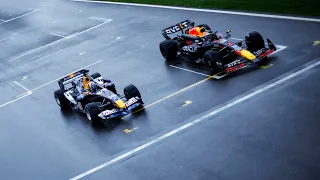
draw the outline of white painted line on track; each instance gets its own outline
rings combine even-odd
[[[26,90],[28,91],[22,94],[17,96],[16,99],[13,100],[5,103],[1,105],[0,104],[0,108],[10,104],[25,97],[27,97],[27,96],[32,94],[33,92],[34,91],[43,87],[57,81],[58,80],[70,74],[71,73],[67,74],[58,78],[47,83],[30,90],[26,88],[20,84],[15,81],[13,82],[16,84]],[[77,70],[74,71],[79,71],[79,70],[87,68],[98,63],[102,62],[102,60],[100,60],[98,61],[93,63]]]
[[[32,92],[26,92],[17,96],[16,97],[16,98],[20,98],[25,97],[28,95],[32,94]]]
[[[0,22],[0,24],[1,24],[12,21],[14,20],[25,16],[35,12],[39,10],[40,9],[36,9],[32,11],[21,15],[10,19],[6,20],[2,22]]]
[[[169,65],[169,66],[174,68],[179,69],[190,72],[204,76],[208,77],[211,76],[203,73],[202,73],[187,69],[172,65]]]
[[[96,17],[92,16],[94,17],[90,17],[87,19],[96,20],[103,21],[104,22],[109,20],[109,19],[98,17]]]
[[[10,60],[7,62],[11,62],[15,60],[30,54],[37,51],[47,47],[54,44],[59,42],[65,39],[66,38],[61,38],[63,39],[60,39],[45,45],[32,50],[25,53]]]
[[[64,37],[60,39],[45,45],[32,50],[25,53],[10,60],[7,62],[11,62],[15,60],[25,56],[42,49],[47,47],[64,40],[70,38],[71,38],[84,33],[94,29],[103,25],[107,23],[112,21],[112,19],[107,19],[106,21],[93,27],[87,29],[83,31],[72,34],[68,36]]]
[[[97,25],[83,31],[79,32],[77,32],[66,37],[67,38],[71,38],[86,32],[92,30],[96,28],[112,21],[112,19],[107,19],[102,23]]]
[[[104,1],[100,1],[82,0],[69,0],[72,1],[78,2],[97,3],[111,4],[120,5],[133,6],[144,7],[159,8],[168,9],[181,10],[190,11],[205,12],[216,13],[227,14],[236,15],[251,16],[256,17],[273,18],[291,20],[305,21],[314,22],[320,22],[320,19],[314,18],[297,17],[291,16],[278,15],[254,13],[241,12],[231,11],[222,10],[204,9],[197,8],[177,7],[172,6],[156,5],[146,4],[130,3],[116,2]]]
[[[207,114],[188,123],[163,135],[136,148],[113,159],[105,163],[91,169],[75,177],[70,179],[71,180],[77,180],[89,175],[99,170],[117,162],[126,158],[148,147],[169,137],[179,132],[197,124],[198,123],[203,121],[227,109],[236,105],[257,95],[265,91],[278,85],[279,84],[289,80],[300,75],[313,68],[319,65],[320,65],[320,61],[318,61],[298,71],[291,73],[290,73],[283,78],[280,79],[268,85],[266,85],[259,89],[238,99],[223,106]]]
[[[8,40],[6,39],[10,39],[14,36],[18,34],[19,33],[15,33],[9,36],[1,39],[0,38],[0,42],[3,41]]]
[[[33,92],[34,91],[50,84],[57,81],[58,80],[70,74],[71,73],[67,74],[58,78],[55,79],[49,82],[44,84],[32,89],[33,90],[29,90]],[[91,66],[99,63],[103,61],[101,60],[98,61],[93,63],[77,70],[74,71],[79,71],[79,70],[87,68]]]
[[[28,92],[32,92],[30,90],[20,84],[15,81],[13,82],[16,84],[27,91]]]
[[[12,103],[25,97],[32,94],[32,92],[27,92],[26,94],[16,98],[16,99],[13,100],[0,105],[0,108]]]
[[[287,48],[287,46],[277,45],[275,45],[277,49],[277,50],[269,55],[270,56],[276,53],[278,53],[283,50]]]
[[[54,33],[49,33],[52,35],[57,36],[62,38],[66,38],[66,36],[61,35]]]

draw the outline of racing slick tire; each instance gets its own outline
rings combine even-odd
[[[87,119],[92,123],[90,124],[95,125],[99,123],[100,121],[100,117],[98,116],[100,112],[99,107],[102,104],[99,102],[90,102],[92,103],[88,103],[85,107],[85,113],[87,117]]]
[[[245,39],[247,46],[248,50],[252,52],[254,52],[260,50],[260,49],[265,48],[265,43],[263,38],[260,33],[259,33],[255,31],[251,31],[253,32],[249,32],[245,37]]]
[[[205,29],[210,31],[211,29],[209,25],[205,24],[201,24],[197,26],[200,27],[204,27]]]
[[[62,109],[67,109],[69,107],[69,103],[68,99],[64,96],[64,92],[66,91],[60,89],[58,91],[57,89],[54,93],[54,96],[57,103],[60,107]]]
[[[97,77],[101,77],[101,74],[97,72],[90,75],[93,79],[99,78]]]
[[[137,87],[131,84],[129,85],[127,85],[124,89],[124,94],[127,100],[128,99],[129,99],[133,97],[139,97],[141,100],[141,95]]]
[[[208,50],[204,55],[204,62],[208,64],[209,70],[211,74],[215,74],[223,71],[222,64],[222,58],[223,58],[220,52],[218,51],[212,50]]]
[[[176,58],[178,50],[178,47],[177,42],[171,39],[167,39],[167,40],[162,41],[159,46],[160,50],[161,53],[163,57],[167,60],[171,60],[175,58]]]

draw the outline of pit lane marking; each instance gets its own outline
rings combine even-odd
[[[105,1],[85,0],[69,0],[72,1],[79,2],[94,3],[98,3],[113,4],[118,5],[133,6],[144,7],[159,8],[168,9],[181,10],[188,11],[205,12],[216,13],[227,14],[238,15],[247,16],[251,16],[269,18],[283,19],[292,20],[306,21],[315,22],[320,22],[320,19],[312,18],[308,18],[302,17],[275,15],[270,14],[254,13],[242,12],[230,11],[222,10],[204,9],[196,8],[167,6],[161,5],[156,5],[137,3],[133,3],[115,2]]]
[[[320,44],[320,41],[318,40],[317,40],[313,42],[313,46],[315,46],[319,44]]]
[[[88,19],[97,20],[101,20],[104,22],[102,23],[97,25],[83,31],[74,33],[70,35],[69,35],[65,38],[71,38],[84,33],[96,28],[101,26],[112,21],[112,19],[108,19],[95,17],[91,17]]]
[[[54,33],[50,33],[51,35],[56,36],[63,38],[66,38],[66,36],[61,35]]]
[[[0,22],[0,24],[6,23],[14,20],[25,16],[35,12],[39,10],[40,9],[35,9],[32,11],[21,15],[7,20]]]
[[[182,106],[186,106],[193,103],[191,102],[193,101],[188,100],[186,100]]]
[[[15,98],[17,99],[12,100],[1,105],[0,104],[0,108],[10,104],[14,102],[30,95],[36,90],[48,85],[70,74],[70,73],[67,74],[58,78],[47,83],[30,90],[26,88],[20,84],[15,81],[13,82],[15,83],[24,89],[28,91],[27,92],[20,95]],[[84,67],[77,70],[74,71],[79,71],[79,70],[87,68],[91,66],[99,63],[103,61],[101,60],[98,61],[93,63],[89,65]]]
[[[0,105],[0,108],[12,103],[19,100],[32,94],[32,92],[28,93],[30,92],[26,93],[26,95],[24,92],[24,95],[20,96],[15,99]]]
[[[190,72],[204,76],[209,77],[210,75],[202,73],[187,69],[172,65],[169,65],[169,66],[174,68],[179,69]]]
[[[274,65],[272,64],[267,64],[269,65],[260,66],[260,68],[265,69],[269,68],[270,67]]]
[[[100,18],[105,20],[101,23],[97,25],[87,29],[80,32],[77,32],[60,39],[52,42],[43,46],[37,48],[27,52],[26,53],[16,57],[8,61],[9,62],[11,62],[15,60],[25,56],[42,49],[57,43],[66,39],[72,38],[76,36],[80,35],[86,32],[90,31],[103,25],[112,21],[112,19],[108,19]],[[91,19],[93,18],[88,18]]]
[[[314,60],[317,62],[311,61],[314,63],[307,65],[299,66],[299,68],[303,67],[301,70],[294,72],[291,71],[287,73],[279,79],[274,82],[270,83],[265,83],[262,88],[256,89],[252,92],[237,99],[219,108],[212,111],[207,114],[192,121],[171,131],[152,140],[121,155],[116,157],[113,159],[91,169],[70,179],[71,180],[77,180],[87,176],[101,169],[109,166],[121,160],[123,160],[136,154],[150,146],[166,139],[184,130],[200,123],[215,115],[228,109],[242,102],[258,95],[259,94],[277,86],[278,85],[294,78],[320,65],[320,60]],[[197,82],[200,83],[209,79],[210,78],[205,78],[207,79]]]
[[[0,43],[2,41],[8,40],[9,39],[10,41],[12,37],[18,34],[19,33],[15,33],[7,37],[0,39]]]
[[[13,81],[13,82],[28,92],[32,92],[31,91],[17,82],[15,81]]]
[[[130,133],[136,130],[138,128],[136,127],[132,128],[134,129],[127,129],[127,128],[124,130],[122,130],[126,133]]]

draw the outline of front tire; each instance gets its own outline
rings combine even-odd
[[[88,103],[85,107],[85,113],[87,117],[87,118],[91,123],[92,124],[94,125],[100,122],[100,117],[98,116],[100,112],[99,107],[102,104],[99,102],[91,102],[93,103]]]
[[[259,33],[255,31],[251,31],[253,32],[249,32],[245,37],[245,39],[247,46],[248,50],[252,52],[254,52],[260,50],[260,49],[265,48],[265,43],[263,38],[260,33]]]
[[[54,93],[54,96],[57,103],[60,107],[62,109],[67,109],[69,107],[69,103],[68,99],[64,96],[64,92],[66,91],[60,89],[58,91],[57,89]]]
[[[223,71],[222,60],[222,56],[220,52],[212,50],[208,50],[204,55],[204,61],[208,64],[209,70],[211,74],[215,74],[220,72]]]
[[[131,84],[129,85],[124,88],[124,94],[127,100],[128,99],[129,99],[133,97],[139,97],[141,100],[141,95],[137,87]]]
[[[167,39],[167,40],[162,41],[159,46],[160,50],[161,53],[163,57],[167,60],[171,60],[175,58],[176,58],[178,50],[178,46],[176,42],[177,41],[175,41],[171,39]]]

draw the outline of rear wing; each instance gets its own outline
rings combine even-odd
[[[176,32],[182,31],[190,26],[194,27],[194,22],[191,22],[191,21],[187,19],[187,20],[177,23],[177,24],[164,29],[161,31],[163,36],[167,39],[172,39],[167,35],[169,34],[178,33]]]
[[[65,87],[66,85],[71,83],[78,79],[79,79],[85,76],[89,71],[89,70],[82,69],[82,70],[77,71],[70,74],[64,77],[59,80],[58,79],[58,83],[61,89],[65,90]]]

